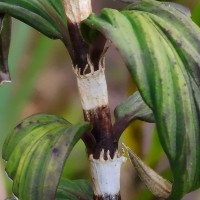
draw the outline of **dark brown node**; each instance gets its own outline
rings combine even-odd
[[[114,137],[112,125],[111,120],[110,110],[108,106],[102,106],[97,108],[89,110],[85,110],[83,111],[85,120],[90,122],[93,126],[91,133],[93,136],[95,140],[95,146],[91,150],[90,154],[93,154],[94,159],[98,159],[102,150],[104,149],[105,152],[109,151],[110,153],[111,158],[113,158],[114,154],[116,151],[118,147],[118,142]],[[105,154],[105,159],[107,159],[106,155]]]
[[[94,196],[94,200],[121,200],[121,198],[120,194],[115,194],[117,195],[110,195],[98,196]]]

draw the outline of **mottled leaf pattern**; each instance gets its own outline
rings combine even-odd
[[[83,200],[93,200],[93,192],[92,187],[90,182],[86,180],[70,180],[62,178],[59,184],[56,195],[56,200],[67,200],[65,199],[76,200],[80,199]]]
[[[114,112],[116,121],[114,126],[114,130],[115,134],[121,135],[122,132],[127,128],[130,123],[137,119],[148,122],[155,122],[154,116],[152,111],[143,100],[139,92],[137,91],[127,99],[121,103],[115,108]]]
[[[42,114],[38,114],[29,117],[16,127],[14,131],[9,136],[4,144],[3,151],[3,158],[8,161],[6,167],[6,171],[13,181],[13,193],[21,200],[33,200],[37,199],[50,200],[55,200],[56,192],[57,188],[65,161],[73,147],[83,134],[90,129],[90,125],[85,122],[76,125],[72,125],[64,119],[52,115]]]
[[[141,1],[137,1],[126,9],[120,12],[113,9],[104,9],[99,17],[93,14],[85,22],[85,24],[100,32],[112,42],[120,52],[126,63],[130,73],[133,79],[136,84],[143,99],[153,112],[157,126],[161,144],[169,159],[174,178],[172,192],[170,198],[175,200],[180,199],[184,194],[193,190],[200,186],[200,144],[199,146],[200,136],[199,132],[200,118],[200,93],[199,89],[200,77],[200,30],[192,21],[189,17],[179,10],[171,6],[152,0],[145,0]]]
[[[66,44],[68,42],[69,38],[66,39],[67,31],[67,23],[62,2],[62,0],[55,0],[57,1],[49,0],[8,0],[0,0],[0,12],[5,13],[22,21],[33,27],[41,32],[51,38],[65,40]]]

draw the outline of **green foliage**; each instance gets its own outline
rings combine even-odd
[[[89,181],[85,180],[76,180],[72,181],[67,179],[61,179],[61,180],[58,187],[56,195],[56,200],[67,200],[65,199],[75,200],[79,199],[84,200],[92,200],[93,198],[93,191]]]
[[[200,8],[200,3],[199,3],[196,5],[195,6],[194,10],[192,14],[192,18],[200,27],[200,10],[199,12]]]
[[[31,1],[29,0],[1,0],[0,3],[0,11],[1,13],[5,13],[22,21],[33,27],[41,32],[51,38],[64,40],[66,36],[66,19],[64,11],[61,0],[55,0],[57,1],[49,0],[44,0],[46,1],[40,0]]]
[[[15,82],[9,83],[8,82],[4,88],[0,88],[0,97],[1,99],[0,104],[0,108],[2,108],[0,114],[0,132],[2,140],[0,142],[0,147],[4,140],[6,135],[11,131],[16,124],[20,113],[28,99],[32,93],[33,88],[39,74],[42,71],[43,67],[47,61],[47,57],[49,57],[53,52],[53,43],[47,38],[40,36],[38,39],[35,49],[33,49],[33,51],[30,63],[28,64],[27,69],[24,74],[19,83],[16,86]],[[12,77],[13,77],[17,76],[13,72]],[[13,69],[12,71],[15,72],[17,70]],[[24,30],[23,28],[22,31]]]
[[[127,121],[126,128],[128,125],[128,124],[137,119],[149,122],[154,122],[154,117],[152,111],[144,102],[142,98],[139,93],[140,92],[135,92],[134,94],[130,96],[130,97],[115,108],[115,114],[116,120],[123,120]]]
[[[192,21],[189,17],[179,10],[170,6],[166,6],[165,4],[151,0],[138,1],[129,6],[127,10],[119,11],[111,9],[104,9],[99,17],[93,14],[89,18],[85,20],[85,24],[100,32],[115,45],[123,57],[134,80],[144,100],[153,111],[158,130],[160,141],[169,159],[174,179],[173,188],[170,199],[180,199],[184,194],[193,190],[200,186],[200,163],[199,158],[200,154],[199,143],[199,121],[200,95],[199,91],[200,41],[200,30]]]
[[[200,187],[200,176],[199,123],[200,95],[199,88],[200,80],[199,76],[200,58],[200,30],[190,19],[188,10],[176,5],[165,3],[160,3],[153,0],[142,0],[134,3],[121,12],[111,9],[103,9],[101,16],[91,15],[82,26],[82,32],[87,42],[93,42],[100,32],[115,45],[123,57],[140,93],[135,93],[127,100],[118,106],[115,111],[115,116],[118,123],[122,122],[124,128],[135,119],[140,119],[148,121],[156,121],[160,141],[169,159],[174,179],[173,189],[170,198],[176,200],[181,198],[184,194]],[[13,191],[21,200],[36,199],[63,199],[92,199],[92,191],[89,183],[81,180],[75,181],[60,179],[64,163],[74,145],[80,138],[82,134],[90,129],[88,123],[82,123],[74,126],[62,119],[49,115],[34,115],[19,124],[5,142],[3,156],[8,162],[6,168],[9,175],[14,181]],[[38,30],[47,36],[54,39],[61,39],[68,48],[70,44],[66,18],[61,0],[8,0],[0,0],[0,12],[8,14],[24,22]],[[22,83],[16,91],[19,95],[10,95],[11,85],[6,83],[0,86],[0,111],[4,110],[5,105],[13,105],[4,112],[0,112],[0,124],[2,135],[7,133],[6,127],[12,127],[24,103],[30,94],[36,76],[40,71],[46,57],[51,51],[47,40],[42,38],[33,56],[33,60]],[[1,27],[0,37],[6,39],[0,41],[0,69],[8,69],[7,62],[10,38],[9,27],[4,34]],[[41,61],[39,66],[37,60]],[[18,97],[13,100],[13,96]]]
[[[61,178],[56,192],[56,196],[55,200],[64,200],[68,199],[69,200],[75,200],[79,199],[84,200],[92,200],[93,198],[93,192],[90,181],[84,180],[70,180],[63,178]],[[16,200],[18,199],[14,196],[11,196],[5,199],[6,200]]]
[[[132,95],[126,100],[117,106],[114,111],[116,121],[114,127],[115,134],[119,135],[120,138],[122,132],[134,121],[138,119],[143,121],[150,122],[155,122],[153,113],[152,112],[152,111],[143,100],[139,92],[136,92]]]
[[[13,193],[22,200],[37,199],[55,199],[56,192],[57,188],[65,161],[74,146],[83,134],[90,129],[90,125],[88,123],[84,122],[73,126],[65,120],[52,115],[38,114],[29,117],[16,127],[4,143],[3,154],[3,158],[8,161],[6,168],[7,173],[13,180]]]
[[[154,167],[158,164],[161,159],[163,155],[163,152],[161,144],[160,144],[157,132],[157,130],[154,130],[152,134],[152,136],[150,144],[151,144],[148,150],[148,152],[144,159],[146,164],[151,167],[153,168]]]

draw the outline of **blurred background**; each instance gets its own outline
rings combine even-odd
[[[26,25],[18,21],[13,19],[12,30],[12,37],[9,58],[9,64],[13,83],[4,87],[1,91],[0,112],[0,147],[1,149],[6,136],[14,126],[26,117],[32,114],[42,112],[56,114],[63,117],[74,124],[83,120],[82,112],[78,95],[75,76],[72,71],[71,61],[67,52],[63,44],[59,41],[52,41]],[[137,121],[129,127],[122,136],[121,141],[127,145],[149,165],[166,178],[172,180],[167,159],[161,148],[154,125]],[[112,111],[121,101],[125,99],[136,90],[130,79],[128,72],[119,55],[114,48],[110,48],[106,55],[106,75],[108,86],[110,107]],[[153,200],[155,199],[140,181],[130,163],[128,161],[123,168],[122,177],[122,200]],[[63,174],[66,178],[74,179],[89,178],[88,162],[83,143],[80,141],[76,146],[67,161]],[[4,161],[0,160],[0,200],[4,200],[7,195],[11,194],[11,182],[7,177],[4,171]],[[177,2],[190,8],[193,20],[200,26],[200,0],[177,0]],[[93,5],[94,11],[98,13],[104,7],[123,8],[126,4],[115,1],[97,1],[93,0]],[[187,195],[184,200],[200,200],[200,190]]]

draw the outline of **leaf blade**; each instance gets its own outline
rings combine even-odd
[[[99,31],[111,41],[119,51],[124,59],[131,75],[144,101],[153,111],[158,130],[160,141],[169,159],[174,178],[173,188],[170,199],[180,199],[184,194],[193,190],[200,186],[200,165],[199,161],[200,151],[198,142],[200,137],[199,117],[199,102],[198,98],[199,82],[199,78],[198,74],[200,61],[199,59],[200,31],[190,18],[180,11],[174,8],[170,8],[163,4],[152,0],[139,1],[131,6],[131,10],[127,11],[126,10],[119,12],[112,9],[104,9],[99,17],[92,15],[84,22],[91,28]],[[179,37],[181,41],[181,46],[178,42]]]
[[[62,178],[60,182],[58,187],[56,196],[56,200],[61,200],[68,199],[75,200],[79,199],[86,200],[92,200],[93,198],[93,192],[90,181],[84,180],[73,180],[73,181],[63,178]]]
[[[63,119],[50,115],[38,114],[40,115],[34,115],[25,120],[24,124],[20,125],[8,138],[4,146],[3,156],[8,162],[6,168],[9,176],[14,180],[13,191],[15,195],[21,199],[51,199],[55,199],[56,191],[65,161],[67,158],[73,147],[83,134],[90,129],[90,125],[85,122],[76,125],[72,125]],[[14,140],[16,139],[17,146],[13,149]],[[28,126],[32,123],[32,127]],[[27,130],[26,127],[29,127]],[[11,149],[13,150],[6,150]]]
[[[47,36],[54,39],[63,39],[63,29],[61,29],[61,26],[64,26],[66,29],[66,21],[63,16],[64,16],[64,11],[62,8],[62,2],[57,0],[55,4],[51,3],[50,5],[50,1],[43,2],[39,0],[30,1],[24,0],[10,0],[9,2],[5,0],[1,0],[0,3],[0,12],[5,12],[9,15],[18,19],[24,22],[33,27]],[[60,24],[56,22],[55,18],[59,19],[61,23]],[[50,14],[48,11],[47,7],[48,7],[52,8]],[[51,6],[54,5],[58,6],[57,10],[55,10],[55,6],[53,7]],[[45,5],[47,6],[46,8]]]

